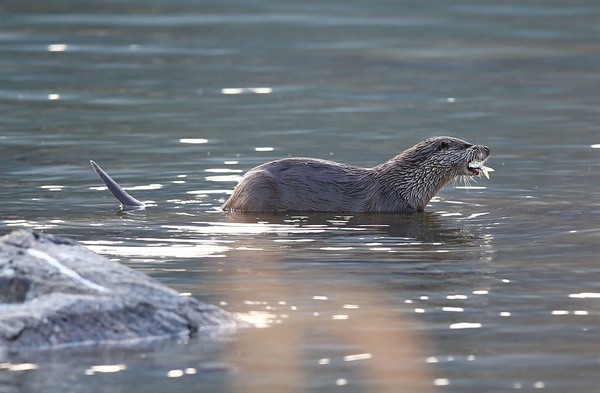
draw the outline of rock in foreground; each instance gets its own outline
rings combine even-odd
[[[112,346],[141,344],[147,341],[177,336],[187,336],[235,328],[237,324],[233,316],[220,308],[202,303],[190,297],[182,297],[176,292],[144,274],[96,254],[72,240],[49,235],[22,230],[13,232],[0,238],[0,352],[18,352],[22,350],[85,346]]]

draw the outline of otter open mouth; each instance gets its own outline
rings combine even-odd
[[[484,166],[482,161],[470,161],[467,166],[467,170],[475,176],[475,175],[479,175],[483,173],[484,176],[489,179],[489,172],[493,172],[494,170],[493,168]]]

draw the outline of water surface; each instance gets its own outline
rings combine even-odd
[[[600,122],[598,29],[600,16],[596,2],[352,2],[311,3],[258,1],[175,4],[167,1],[90,3],[8,1],[1,5],[0,108],[0,234],[25,227],[74,238],[93,250],[143,272],[181,292],[236,313],[259,326],[217,339],[166,343],[155,349],[30,355],[2,360],[0,379],[10,392],[64,391],[79,392],[179,391],[397,392],[402,391],[485,392],[526,391],[599,391]],[[460,182],[443,189],[424,213],[412,215],[262,214],[228,214],[217,211],[244,172],[265,161],[290,156],[311,156],[367,167],[378,164],[432,135],[452,135],[491,147],[493,174],[466,190]],[[138,198],[156,205],[143,211],[122,212],[88,165],[92,158]]]

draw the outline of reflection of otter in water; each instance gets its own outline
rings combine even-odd
[[[487,174],[488,169],[482,165],[489,155],[489,148],[481,145],[474,145],[460,139],[449,137],[433,137],[421,142],[388,161],[373,168],[363,168],[310,158],[288,158],[270,162],[251,169],[242,179],[221,209],[226,210],[260,212],[295,211],[387,212],[389,213],[423,211],[430,200],[443,186],[458,176],[473,176],[482,173]]]
[[[270,212],[249,214],[242,212],[231,212],[226,216],[229,222],[235,224],[265,225],[265,233],[269,232],[268,225],[274,226],[274,233],[286,232],[288,227],[290,235],[296,229],[307,229],[301,232],[303,237],[310,237],[314,235],[314,239],[328,239],[327,234],[337,237],[344,233],[343,237],[357,243],[361,243],[360,239],[355,239],[349,234],[359,234],[359,238],[367,232],[379,237],[396,238],[398,243],[415,242],[422,244],[438,243],[455,247],[481,248],[481,241],[487,232],[482,226],[472,221],[465,221],[460,225],[456,225],[456,217],[448,218],[436,213],[426,211],[421,214],[401,214],[389,215],[357,213],[339,214],[335,212],[328,212],[292,213]],[[348,230],[340,232],[341,228]]]

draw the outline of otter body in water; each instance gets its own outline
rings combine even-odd
[[[255,212],[316,211],[363,212],[390,213],[423,211],[430,200],[446,184],[459,176],[475,176],[493,170],[482,165],[490,153],[488,146],[474,145],[460,139],[449,137],[432,137],[421,142],[388,161],[372,168],[363,168],[313,158],[288,158],[269,162],[254,168],[247,172],[235,188],[231,196],[222,206],[223,210]]]

